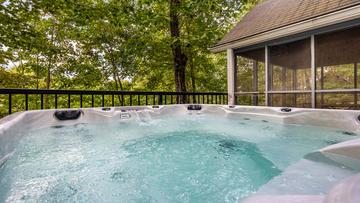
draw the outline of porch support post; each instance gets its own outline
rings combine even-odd
[[[357,89],[358,87],[357,83],[358,77],[357,78],[358,70],[358,64],[356,63],[354,63],[354,89]],[[357,109],[358,99],[358,94],[356,91],[354,94],[354,108]]]
[[[283,91],[287,90],[286,87],[286,69],[287,68],[283,67],[281,69],[281,75],[282,85],[282,89]],[[286,94],[282,94],[281,97],[281,105],[284,106],[285,106],[286,102],[287,104],[286,99]]]
[[[253,85],[252,83],[253,87],[253,91],[255,92],[258,92],[258,61],[254,60],[253,61]],[[254,106],[258,106],[258,94],[255,94],[251,97],[253,97],[253,101],[252,101]]]
[[[269,55],[268,46],[265,46],[265,105],[268,106],[269,106],[269,93],[268,95],[269,87]]]
[[[293,70],[292,77],[292,82],[293,82],[292,86],[292,90],[297,90],[297,69],[295,68],[291,69]],[[297,94],[294,94],[293,97],[293,104],[295,108],[297,105]]]
[[[228,49],[227,52],[227,74],[228,92],[228,105],[235,105],[235,72],[236,60],[235,56],[234,51],[233,49]]]
[[[322,65],[321,69],[320,86],[321,90],[324,90],[324,68]],[[322,93],[320,93],[321,97],[320,98],[320,108],[323,108],[324,106],[324,94]]]
[[[316,108],[316,72],[315,55],[315,36],[313,35],[311,35],[311,104],[312,108]]]

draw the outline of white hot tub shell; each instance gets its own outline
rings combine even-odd
[[[326,127],[334,128],[348,132],[360,134],[360,111],[344,110],[326,110],[293,108],[290,112],[284,112],[280,110],[283,108],[267,107],[233,106],[205,105],[200,105],[202,110],[188,110],[188,105],[170,105],[166,106],[156,106],[97,108],[81,109],[82,113],[78,119],[61,121],[54,117],[55,110],[40,110],[15,113],[0,120],[0,167],[5,162],[15,148],[17,140],[21,139],[21,132],[25,129],[37,129],[55,126],[60,126],[73,125],[83,123],[93,123],[110,122],[116,120],[123,122],[128,122],[134,119],[149,117],[154,118],[166,115],[177,115],[193,113],[200,114],[213,114],[230,118],[235,118],[241,116],[245,116],[254,119],[265,119],[275,123],[306,125]],[[302,160],[298,163],[291,166],[280,175],[261,187],[259,191],[244,201],[247,203],[260,203],[264,202],[289,203],[305,202],[312,203],[356,203],[360,202],[360,174],[350,177],[346,177],[341,181],[329,186],[327,193],[319,195],[307,195],[302,193],[303,188],[297,188],[297,180],[287,180],[288,178],[306,171],[315,175],[322,175],[327,172],[322,170],[320,161],[325,164],[345,166],[355,170],[360,171],[360,139],[355,139],[323,148],[309,154]],[[281,185],[283,185],[286,179],[286,187],[293,187],[293,190],[289,189],[285,192]],[[308,184],[312,185],[310,180],[304,185]]]

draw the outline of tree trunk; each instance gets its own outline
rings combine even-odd
[[[188,60],[188,66],[190,70],[190,76],[191,88],[192,92],[196,92],[196,78],[195,67],[193,62],[193,58],[192,55],[193,57],[191,50],[190,50],[191,48],[189,47],[189,51],[187,52],[189,57]],[[193,103],[196,103],[201,101],[196,101],[196,95],[193,95]]]
[[[170,29],[172,40],[173,41],[171,45],[174,67],[174,76],[175,82],[176,92],[186,92],[186,87],[185,74],[187,59],[186,55],[184,54],[181,46],[180,37],[180,33],[179,20],[178,11],[180,7],[180,0],[169,0],[170,14]],[[186,102],[186,98],[184,97],[180,97],[180,101],[181,103],[185,103]]]
[[[36,61],[36,89],[39,89],[39,57],[37,54]]]
[[[51,85],[51,68],[53,61],[53,59],[56,60],[56,54],[50,52],[48,56],[48,65],[47,70],[46,85],[46,89],[49,90]],[[45,107],[47,108],[51,107],[49,105],[49,99],[47,94],[45,94]],[[54,45],[54,27],[52,27],[51,40],[51,44]]]
[[[190,57],[189,62],[190,74],[191,82],[192,92],[196,92],[196,72],[195,67],[193,62],[193,58],[191,57]],[[189,56],[192,56],[192,55],[191,51]]]
[[[47,72],[46,83],[46,89],[50,89],[51,81],[51,60],[50,60],[47,68]]]
[[[47,69],[46,85],[46,89],[48,90],[50,89],[51,81],[51,61],[52,61],[50,58],[49,63]],[[45,96],[45,108],[49,108],[49,99],[47,94],[43,95]]]
[[[115,87],[118,92],[120,87],[120,91],[124,90],[123,89],[120,77],[119,76],[118,71],[114,58],[113,59],[112,48],[109,53],[111,62],[113,69],[113,76],[115,83]],[[121,96],[119,95],[117,95],[119,102],[121,103],[123,102]]]

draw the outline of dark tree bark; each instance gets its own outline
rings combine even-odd
[[[112,72],[115,83],[115,87],[117,91],[121,90],[122,92],[123,88],[120,77],[119,76],[118,70],[113,56],[112,51],[110,51],[110,58],[112,66]],[[120,103],[122,103],[123,102],[120,95],[117,96]]]
[[[195,70],[193,54],[191,48],[191,46],[188,46],[188,52],[187,52],[189,57],[188,58],[188,67],[190,68],[190,72],[191,86],[192,92],[196,92],[196,70]]]
[[[182,49],[180,39],[180,33],[179,18],[178,11],[180,7],[180,0],[169,0],[170,10],[170,30],[173,41],[171,45],[174,67],[174,74],[176,90],[178,92],[186,92],[185,69],[186,71],[187,58]],[[180,99],[183,104],[187,98],[183,97]]]

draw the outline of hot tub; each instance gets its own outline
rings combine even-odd
[[[51,110],[20,112],[0,120],[0,202],[249,202],[337,202],[355,202],[359,199],[358,176],[360,169],[360,144],[359,111],[324,110],[212,105],[172,105],[162,106],[98,108],[75,110]]]

